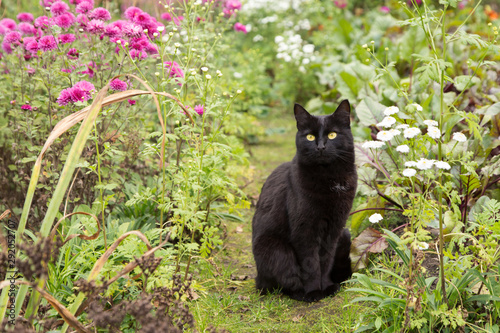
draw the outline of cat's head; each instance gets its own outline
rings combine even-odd
[[[324,116],[316,116],[309,114],[300,104],[295,104],[294,111],[298,131],[296,136],[297,158],[301,164],[316,165],[335,164],[350,164],[354,163],[354,148],[353,139],[350,127],[350,105],[348,101],[344,99],[333,114]]]

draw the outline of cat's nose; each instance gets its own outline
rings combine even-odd
[[[315,148],[319,151],[323,151],[325,149],[325,145],[323,141],[320,141],[318,144],[317,148]]]

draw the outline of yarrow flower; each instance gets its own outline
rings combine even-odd
[[[421,159],[417,161],[416,166],[418,169],[423,170],[427,170],[431,168],[434,164],[435,162],[434,160],[430,160],[423,158],[421,158]]]
[[[399,112],[399,108],[396,106],[389,106],[391,107],[387,107],[384,111],[384,115],[389,116],[393,114],[395,114]]]
[[[407,177],[411,177],[415,176],[416,172],[416,170],[411,168],[407,168],[405,169],[404,169],[402,173],[403,175],[403,176]]]
[[[127,88],[127,83],[119,79],[115,79],[110,82],[110,88],[111,90],[120,91],[125,91]]]
[[[380,141],[368,141],[364,143],[363,142],[362,148],[369,149],[378,149],[384,146],[385,144],[384,142]]]
[[[396,151],[400,152],[401,153],[408,153],[409,151],[410,150],[408,145],[401,145],[396,147]]]
[[[420,129],[415,127],[409,127],[404,130],[404,137],[407,138],[412,138],[421,133]]]
[[[438,127],[433,126],[429,126],[427,130],[427,135],[434,139],[439,139],[441,136],[441,132]]]
[[[246,26],[239,22],[236,22],[234,25],[234,29],[235,31],[239,31],[245,33],[245,34],[247,33],[247,29]]]
[[[395,124],[396,123],[396,119],[390,116],[386,116],[381,122],[376,125],[379,126],[383,127],[388,128]]]
[[[383,141],[389,141],[395,136],[389,131],[381,131],[377,133],[377,139]]]
[[[417,162],[413,161],[408,161],[404,163],[405,167],[415,167],[417,166]]]
[[[53,35],[48,35],[41,37],[39,41],[38,42],[39,49],[46,52],[46,51],[50,51],[56,49],[57,47],[57,42]]]
[[[409,125],[407,124],[401,124],[397,126],[396,125],[396,129],[404,129],[402,130],[409,128]]]
[[[428,126],[432,126],[436,127],[438,126],[438,122],[434,120],[424,120],[423,123]]]
[[[446,162],[442,161],[437,161],[433,164],[439,169],[443,169],[448,170],[452,167]]]
[[[33,14],[25,12],[24,12],[17,14],[17,19],[21,22],[29,22],[27,23],[33,22],[34,18]]]
[[[383,218],[381,214],[377,213],[373,214],[369,217],[369,221],[372,223],[376,223],[380,222]]]
[[[199,115],[203,115],[204,111],[204,106],[200,104],[201,105],[197,105],[194,107],[194,111]]]
[[[465,142],[467,139],[465,135],[463,133],[459,132],[455,132],[454,134],[453,132],[452,139],[459,142]]]

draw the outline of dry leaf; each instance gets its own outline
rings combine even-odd
[[[243,228],[241,226],[237,226],[235,230],[236,233],[242,233],[243,232]]]
[[[372,228],[367,228],[357,237],[353,241],[351,245],[351,251],[350,255],[352,264],[352,270],[356,271],[365,267],[367,262],[369,253],[380,253],[388,247],[387,240],[384,238],[382,233]]]
[[[297,315],[292,318],[293,323],[294,322],[298,322],[302,319],[304,315],[300,314]]]

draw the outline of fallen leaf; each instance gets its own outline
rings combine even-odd
[[[189,301],[190,300],[196,300],[200,298],[200,297],[194,290],[190,288],[189,290],[188,288],[188,293],[187,293]]]
[[[238,298],[240,301],[249,301],[250,299],[250,297],[241,295],[239,295]]]
[[[351,247],[351,251],[350,255],[352,264],[352,270],[356,271],[365,267],[367,263],[369,253],[380,253],[385,250],[388,246],[387,240],[384,238],[382,233],[372,228],[367,228],[357,237],[352,241]]]
[[[293,323],[294,322],[299,322],[303,317],[303,315],[301,314],[299,314],[295,316],[292,318]]]
[[[236,233],[242,233],[243,232],[243,228],[241,226],[237,226],[235,230]]]

